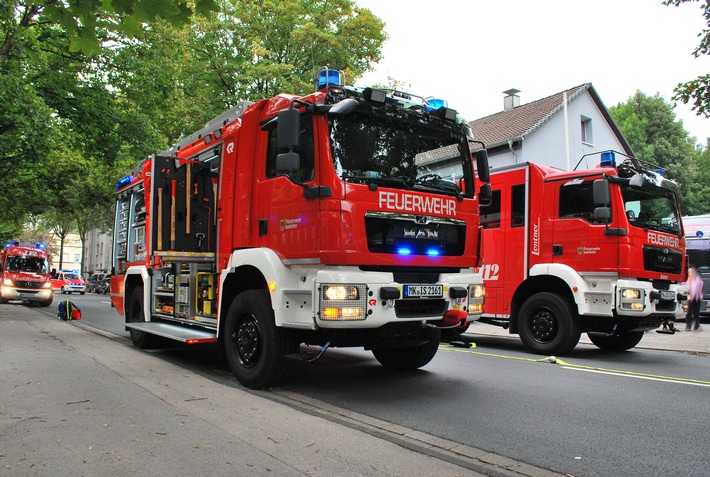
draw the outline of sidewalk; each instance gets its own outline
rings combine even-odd
[[[50,318],[36,309],[19,305],[0,305],[0,476],[58,477],[97,476],[127,477],[163,475],[184,476],[204,475],[335,476],[525,476],[550,477],[550,472],[418,431],[337,408],[330,409],[317,402],[294,403],[287,396],[267,391],[249,391],[185,369],[159,357],[93,331],[80,322],[65,322]]]
[[[686,331],[684,322],[678,322],[675,326],[679,331],[672,335],[656,333],[655,331],[647,332],[637,347],[638,348],[679,351],[694,353],[710,354],[710,324],[701,324],[701,328],[705,330],[700,332]],[[474,323],[469,328],[469,334],[473,335],[504,336],[511,337],[511,339],[519,339],[518,335],[511,335],[507,329],[483,323]],[[586,332],[581,335],[580,343],[594,346],[588,338]]]

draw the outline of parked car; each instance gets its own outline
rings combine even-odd
[[[110,292],[110,276],[106,276],[106,277],[101,279],[96,285],[95,288],[95,292],[99,294],[109,294]]]
[[[106,273],[93,273],[86,282],[86,292],[93,292],[98,293],[96,289],[99,282],[109,275]]]
[[[51,281],[53,290],[61,292],[63,294],[70,294],[74,292],[77,292],[83,295],[86,291],[86,282],[76,272],[71,271],[59,270]]]

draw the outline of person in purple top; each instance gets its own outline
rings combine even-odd
[[[690,331],[692,327],[695,331],[702,331],[700,324],[700,308],[703,297],[703,282],[695,268],[690,268],[689,271],[687,284],[689,291],[689,298],[688,309],[686,317],[686,331]],[[696,326],[693,328],[693,322]]]

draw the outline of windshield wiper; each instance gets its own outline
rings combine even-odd
[[[354,175],[343,176],[344,181],[365,184],[370,184],[394,187],[410,190],[411,188],[406,180],[399,178],[377,177]]]
[[[460,188],[455,183],[443,179],[436,174],[428,174],[415,180],[414,187],[419,189],[428,188],[435,191],[448,193],[457,195],[461,194]]]

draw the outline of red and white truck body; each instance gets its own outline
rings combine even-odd
[[[676,319],[683,315],[685,302],[686,252],[676,184],[633,159],[616,166],[614,155],[606,153],[604,164],[587,170],[564,171],[533,163],[524,163],[491,170],[492,204],[482,208],[483,238],[483,264],[480,269],[486,285],[486,309],[480,321],[507,327],[511,333],[518,333],[528,348],[541,354],[564,354],[574,348],[582,332],[588,332],[591,340],[600,348],[622,350],[635,346],[646,331],[658,328],[662,321]]]
[[[424,366],[434,355],[440,341],[461,341],[459,330],[483,311],[483,280],[473,269],[479,261],[480,234],[478,189],[489,192],[488,185],[477,185],[470,145],[470,129],[454,110],[382,90],[347,88],[331,79],[311,95],[300,97],[282,95],[255,103],[243,103],[208,123],[206,127],[144,162],[140,172],[118,183],[112,299],[137,346],[146,346],[155,335],[191,343],[219,342],[238,381],[249,387],[268,386],[284,378],[291,358],[303,357],[299,344],[318,345],[321,353],[331,346],[365,346],[386,366],[403,369]],[[487,154],[477,154],[478,168],[487,172]]]
[[[49,306],[53,300],[53,293],[50,280],[49,261],[46,251],[41,247],[24,246],[14,242],[0,249],[0,303],[6,303],[13,300],[17,300],[42,306]]]

